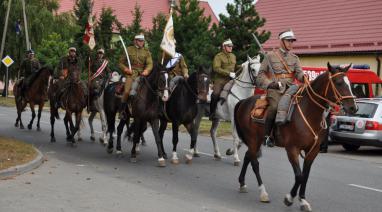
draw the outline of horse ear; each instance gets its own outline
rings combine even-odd
[[[343,69],[343,72],[346,72],[351,68],[352,64],[351,62],[350,64]]]
[[[247,60],[250,61],[252,60],[252,58],[248,56],[250,55],[247,54]]]
[[[260,61],[260,55],[257,55],[256,59],[259,61]]]
[[[333,68],[330,63],[329,61],[327,64],[328,71],[329,71],[333,74],[334,69]]]

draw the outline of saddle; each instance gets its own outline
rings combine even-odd
[[[251,110],[250,115],[252,120],[265,120],[264,119],[266,113],[266,110],[269,104],[266,98],[266,95],[261,95],[260,98],[259,98],[256,100],[254,108]],[[260,121],[262,122],[264,121]]]

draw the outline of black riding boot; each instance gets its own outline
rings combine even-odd
[[[210,109],[210,120],[212,120],[215,116],[215,114],[217,106],[219,100],[219,96],[217,96],[213,94],[211,94]]]
[[[269,147],[273,147],[275,145],[273,140],[272,140],[270,136],[273,128],[274,122],[274,117],[267,117],[265,121],[265,133],[264,142],[263,144],[268,146]]]

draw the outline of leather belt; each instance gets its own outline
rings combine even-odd
[[[278,79],[290,78],[294,78],[294,75],[296,74],[292,73],[283,73],[281,74],[275,74],[275,77]]]

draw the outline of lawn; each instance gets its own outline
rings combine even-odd
[[[0,136],[0,170],[6,169],[10,167],[18,165],[23,164],[34,159],[37,155],[37,153],[32,146],[32,145],[21,142],[14,139],[4,137]]]

